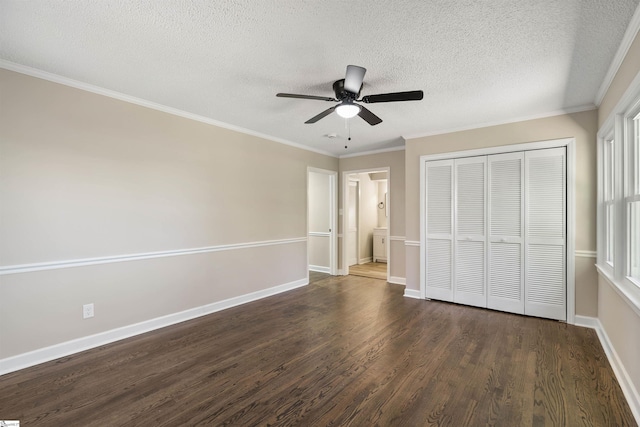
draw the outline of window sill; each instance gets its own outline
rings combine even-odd
[[[626,278],[621,281],[616,280],[608,269],[596,264],[597,271],[616,292],[634,311],[640,317],[640,288],[637,286],[630,280]]]

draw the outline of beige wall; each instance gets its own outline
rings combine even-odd
[[[344,171],[369,170],[374,170],[386,167],[390,168],[389,184],[390,206],[390,216],[388,224],[390,237],[398,237],[404,239],[405,233],[405,152],[402,150],[340,159],[339,164],[339,193],[339,208],[343,209],[343,198],[342,194],[343,188],[342,180]],[[405,254],[404,241],[391,239],[389,262],[390,276],[404,279],[405,275]],[[339,217],[340,234],[342,232],[342,217]],[[342,251],[342,239],[340,239],[338,251]],[[340,268],[342,268],[342,258],[340,254]]]
[[[303,150],[5,70],[0,70],[0,265],[4,267],[32,263],[53,262],[305,237],[307,229],[307,166],[337,171],[338,159]],[[220,252],[4,275],[0,276],[0,359],[43,347],[306,278],[306,242],[301,242]],[[96,317],[86,320],[81,319],[81,305],[93,301]]]
[[[408,140],[406,144],[406,220],[407,240],[420,241],[419,196],[419,157],[423,155],[458,151],[572,137],[576,140],[576,250],[596,251],[596,138],[597,112],[592,110],[583,112],[463,131]],[[585,279],[576,283],[576,313],[582,315],[592,315],[597,312],[596,283],[593,268],[580,261],[576,261],[576,268],[586,268],[576,272],[576,276]],[[419,246],[407,247],[407,289],[419,290]]]
[[[600,276],[598,292],[599,304],[598,317],[614,350],[628,375],[628,379],[636,389],[636,393],[640,392],[640,308],[633,309],[614,289],[613,285],[604,277]],[[640,396],[636,394],[636,403]]]
[[[605,277],[600,276],[599,280],[598,297],[598,317],[607,336],[612,346],[628,375],[628,379],[635,388],[636,393],[640,393],[640,332],[640,307],[632,308],[631,303],[619,295]],[[599,125],[603,124],[613,112],[614,108],[626,91],[631,83],[640,73],[640,33],[635,39],[602,101],[599,112]],[[640,401],[640,395],[636,394],[636,410],[640,410],[637,406]]]
[[[377,203],[378,201],[377,210],[377,227],[387,227],[388,223],[386,213],[386,194],[388,185],[386,178],[381,180],[376,180],[377,188]],[[380,210],[380,205],[381,201],[385,206]]]

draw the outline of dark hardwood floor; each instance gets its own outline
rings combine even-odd
[[[21,419],[21,426],[130,426],[249,425],[464,426],[494,425],[499,426],[634,426],[633,417],[593,330],[551,321],[432,301],[422,301],[403,297],[403,286],[357,276],[315,277],[315,283],[295,290],[0,377],[0,419]]]
[[[386,281],[387,277],[387,264],[380,262],[369,262],[371,263],[359,264],[349,266],[349,275],[352,275],[384,280]]]
[[[316,272],[312,271],[309,271],[309,283],[311,284],[316,282],[327,278],[331,275],[327,273]]]

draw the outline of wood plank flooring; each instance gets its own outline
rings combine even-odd
[[[349,274],[358,276],[367,277],[384,280],[386,281],[387,277],[387,264],[378,262],[371,262],[366,264],[354,265],[349,267]]]
[[[403,286],[357,276],[323,277],[308,286],[0,377],[0,419],[18,419],[23,426],[186,426],[194,425],[411,426],[632,426],[636,424],[593,330],[551,321],[444,303],[403,298]]]

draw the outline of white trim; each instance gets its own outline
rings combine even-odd
[[[574,138],[566,138],[557,141],[566,147],[566,160],[565,181],[566,185],[565,194],[567,207],[566,210],[566,234],[565,238],[566,258],[566,295],[567,299],[566,304],[566,321],[572,325],[575,321],[575,258],[568,255],[575,254],[576,234],[576,151]]]
[[[133,261],[156,258],[178,256],[231,250],[296,243],[300,243],[308,241],[306,237],[296,238],[262,241],[194,248],[165,251],[120,255],[79,259],[16,265],[12,265],[0,267],[0,276],[4,275],[25,273],[37,271],[59,269],[112,263]]]
[[[632,413],[636,421],[640,424],[640,395],[618,355],[599,319],[583,316],[576,316],[576,322],[581,321],[577,326],[589,327],[595,330],[601,344],[618,382],[629,405]]]
[[[424,299],[421,295],[420,291],[415,290],[411,289],[407,289],[405,288],[403,297],[404,296],[405,297],[417,299]]]
[[[365,257],[367,258],[363,258],[359,259],[358,264],[365,264],[373,262],[373,257]]]
[[[596,329],[598,328],[599,322],[597,318],[588,316],[576,315],[574,325],[576,326],[585,327],[589,328]]]
[[[514,144],[499,146],[494,146],[483,148],[452,152],[427,155],[420,156],[420,160],[421,164],[426,161],[445,160],[468,157],[489,155],[525,151],[564,147],[575,141],[575,138],[560,138],[562,139],[547,140]]]
[[[390,276],[388,282],[393,284],[406,285],[406,278],[402,277],[392,276]]]
[[[622,40],[619,46],[607,72],[596,94],[594,102],[595,106],[600,106],[601,103],[628,52],[640,28],[640,6],[638,6],[626,30]]]
[[[11,71],[60,84],[133,104],[163,112],[173,115],[208,124],[215,126],[279,143],[301,149],[336,158],[337,156],[327,151],[317,149],[281,138],[272,136],[196,114],[142,99],[118,92],[51,73],[8,61],[0,59],[0,68],[6,69]]]
[[[317,272],[330,274],[330,269],[329,267],[323,266],[309,265],[309,270],[312,271]]]
[[[309,284],[308,278],[304,278],[281,285],[212,303],[152,319],[69,341],[3,359],[0,359],[0,375],[12,372],[42,363],[90,349],[168,326],[210,314],[236,306],[291,290]]]
[[[390,236],[387,238],[391,241],[405,241],[406,239],[406,237],[404,236]]]
[[[592,104],[585,105],[562,109],[545,113],[492,122],[481,123],[433,131],[425,133],[409,135],[403,135],[403,138],[406,140],[432,136],[458,132],[477,129],[514,123],[526,121],[534,120],[556,116],[588,111],[597,109],[596,105]]]
[[[402,146],[392,147],[388,148],[378,149],[360,152],[348,154],[340,155],[339,157],[340,159],[347,158],[357,157],[376,154],[391,152],[400,151],[404,151],[406,146]]]
[[[597,257],[597,252],[595,251],[581,250],[575,250],[575,257],[592,258],[596,259]]]
[[[415,241],[405,240],[405,246],[413,246],[418,247],[422,244],[421,243],[420,241]]]
[[[308,234],[309,236],[318,237],[331,237],[331,233],[329,232],[309,232]]]

